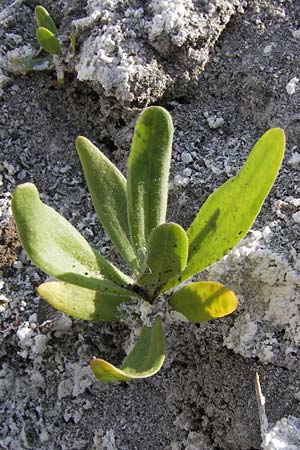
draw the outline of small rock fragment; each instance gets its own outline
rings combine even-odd
[[[264,50],[263,51],[265,56],[269,56],[271,54],[273,46],[271,45],[273,44],[265,46]]]
[[[292,217],[293,217],[293,219],[295,222],[300,224],[300,211],[299,211],[295,213],[294,213]]]
[[[300,80],[296,77],[293,77],[286,86],[286,90],[289,95],[293,95],[296,91],[297,89],[297,85],[299,81]]]
[[[287,418],[284,418],[277,422],[267,434],[265,437],[265,441],[263,445],[263,450],[299,450],[300,446],[300,419],[292,416],[288,416]]]
[[[292,156],[289,161],[288,161],[290,165],[295,166],[299,164],[300,164],[300,154],[296,152],[292,155]]]
[[[190,153],[186,151],[182,153],[181,158],[182,162],[186,164],[192,163],[193,159]]]
[[[296,39],[300,39],[300,29],[296,30],[293,30],[292,32],[292,36]]]
[[[216,129],[221,127],[224,123],[224,119],[222,117],[212,116],[211,117],[207,117],[207,122],[210,128],[212,129]]]

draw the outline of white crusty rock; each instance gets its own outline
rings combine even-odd
[[[281,354],[281,363],[288,366],[291,361],[291,356],[300,344],[300,276],[297,264],[291,264],[282,256],[267,248],[267,240],[273,237],[269,226],[266,230],[251,232],[250,236],[245,239],[224,258],[206,271],[209,278],[223,282],[234,290],[239,299],[238,314],[231,328],[224,338],[224,344],[229,348],[247,358],[252,357],[258,357],[263,363],[277,363]]]
[[[87,0],[87,16],[73,22],[81,45],[75,68],[79,80],[92,82],[94,89],[103,95],[115,97],[121,104],[133,103],[143,105],[154,101],[175,88],[178,94],[185,92],[188,82],[199,75],[208,59],[209,52],[233,14],[242,6],[242,0],[216,0],[212,1],[178,0],[153,0],[145,3],[139,0]]]
[[[292,416],[289,416],[280,420],[274,425],[264,438],[263,450],[299,450],[300,446],[300,419]]]

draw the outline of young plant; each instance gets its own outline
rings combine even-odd
[[[191,322],[202,322],[228,315],[236,309],[238,302],[234,293],[219,283],[211,281],[192,282],[167,295],[168,291],[226,255],[246,234],[253,223],[276,178],[284,153],[285,139],[283,130],[276,128],[267,131],[255,145],[239,174],[226,182],[207,198],[186,233],[178,223],[165,223],[167,205],[168,181],[173,132],[172,120],[168,112],[160,107],[149,107],[141,114],[136,125],[127,167],[127,180],[105,155],[98,150],[88,139],[80,136],[76,141],[76,147],[95,209],[102,224],[113,244],[133,272],[133,277],[128,277],[91,247],[75,228],[56,212],[41,201],[36,187],[29,183],[18,186],[13,194],[12,208],[21,242],[30,259],[48,274],[60,280],[42,283],[37,289],[40,296],[55,308],[73,317],[95,321],[117,321],[120,317],[120,304],[131,304],[133,296],[147,303],[152,308],[160,295],[165,295],[170,308],[184,316]],[[104,381],[130,380],[148,377],[156,373],[162,366],[165,356],[165,342],[161,317],[158,315],[152,327],[143,326],[140,338],[119,369],[105,360],[94,358],[90,364],[97,379]]]
[[[64,73],[61,58],[60,59],[61,51],[61,45],[58,39],[58,32],[55,24],[52,18],[48,12],[43,6],[37,5],[35,9],[35,17],[38,27],[36,31],[36,35],[37,39],[43,50],[50,54],[53,58],[53,62],[57,73],[57,81],[58,85],[64,84]]]

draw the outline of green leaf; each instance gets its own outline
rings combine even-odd
[[[238,300],[234,292],[219,283],[208,281],[201,281],[188,284],[176,292],[170,297],[169,302],[170,306],[176,311],[182,314],[191,322],[204,322],[213,319],[222,317],[231,314],[238,307]]]
[[[12,57],[11,62],[13,65],[14,69],[22,73],[26,72],[24,73],[39,71],[53,70],[54,66],[53,63],[53,59],[51,55],[47,55],[46,57],[40,58],[25,57],[23,58],[13,58]]]
[[[136,256],[131,241],[127,215],[127,186],[126,179],[108,158],[102,153],[86,138],[79,136],[76,140],[76,147],[83,169],[86,180],[92,199],[94,206],[100,221],[111,240],[124,259],[136,273],[138,270]]]
[[[165,359],[165,340],[162,326],[161,319],[158,317],[153,327],[149,327],[143,326],[140,337],[132,351],[128,355],[120,369],[106,361],[101,359],[94,358],[91,363],[92,370],[96,378],[101,381],[129,381],[142,378],[150,377],[159,371]]]
[[[55,24],[52,18],[48,12],[45,8],[39,5],[37,5],[35,9],[35,18],[38,25],[38,27],[46,28],[47,29],[55,35],[57,35],[57,29]]]
[[[136,125],[130,154],[128,160],[127,178],[128,206],[128,215],[132,239],[141,261],[143,260],[143,256],[151,231],[159,225],[165,222],[167,203],[169,170],[172,146],[173,128],[171,117],[167,111],[159,107],[153,106],[145,110],[140,116]]]
[[[187,231],[189,242],[189,254],[187,266],[182,274],[164,287],[164,291],[199,272],[220,259],[230,251],[246,234],[252,225],[260,210],[262,205],[276,178],[284,155],[285,139],[283,129],[275,128],[266,132],[255,145],[242,169],[238,175],[230,179],[208,197],[195,219]]]
[[[39,267],[48,274],[69,283],[92,289],[103,290],[109,293],[123,295],[128,295],[128,290],[124,289],[121,285],[129,285],[134,282],[110,263],[91,247],[78,231],[65,219],[53,209],[41,202],[38,191],[32,183],[26,183],[15,188],[12,199],[12,209],[20,239],[25,250],[30,259]],[[103,276],[108,278],[111,280],[103,280]]]
[[[130,301],[130,297],[126,296],[116,296],[99,293],[101,292],[80,287],[62,282],[45,282],[38,287],[37,290],[38,294],[53,307],[58,310],[75,318],[99,322],[113,322],[119,320],[118,306],[122,303]]]
[[[36,31],[36,36],[39,43],[44,50],[49,53],[53,55],[57,55],[61,53],[61,46],[56,36],[50,31],[46,28],[42,27],[39,27]]]
[[[175,223],[167,223],[159,226],[151,232],[147,251],[147,255],[145,269],[145,273],[138,279],[137,284],[143,286],[149,294],[155,298],[158,294],[161,288],[166,282],[182,272],[186,265],[188,253],[188,240],[185,232],[181,226]]]

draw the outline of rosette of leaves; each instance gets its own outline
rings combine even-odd
[[[285,139],[283,130],[276,128],[267,131],[255,145],[239,174],[227,181],[207,198],[187,231],[175,223],[166,223],[168,180],[172,146],[173,126],[169,113],[161,107],[151,107],[144,110],[137,121],[127,167],[127,179],[102,152],[85,137],[77,137],[76,147],[96,212],[108,236],[133,273],[130,278],[95,250],[68,221],[40,200],[37,188],[29,183],[18,186],[13,194],[12,208],[20,239],[29,258],[44,271],[59,280],[42,283],[37,289],[40,296],[55,308],[73,317],[94,321],[115,321],[119,319],[119,306],[124,303],[131,303],[133,296],[152,305],[163,293],[171,309],[181,314],[190,322],[202,322],[228,315],[236,309],[238,302],[234,292],[219,283],[211,281],[192,282],[168,294],[170,290],[223,257],[244,237],[254,221],[276,178],[284,153]],[[103,359],[94,358],[91,363],[92,370],[98,379],[104,381],[130,380],[148,377],[156,373],[162,366],[165,356],[165,342],[162,320],[158,316],[152,327],[144,326],[135,346],[119,369]]]

